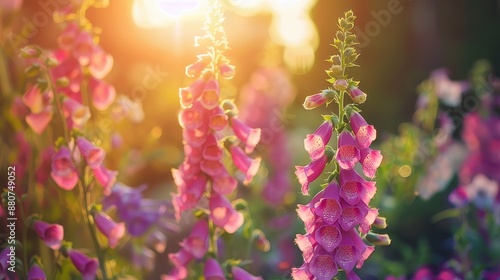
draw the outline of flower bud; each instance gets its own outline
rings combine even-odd
[[[355,103],[360,104],[364,103],[366,99],[367,95],[359,89],[358,88],[353,86],[348,89],[348,93],[350,97]]]
[[[366,236],[366,240],[370,242],[375,245],[383,246],[387,246],[391,244],[391,240],[389,236],[386,234],[380,234],[372,233],[368,233]]]
[[[344,79],[337,79],[333,85],[333,86],[336,90],[341,91],[346,90],[348,86],[348,82]]]
[[[268,252],[270,249],[270,243],[268,239],[266,237],[264,233],[260,230],[254,230],[254,241],[256,246],[260,251],[264,252]]]
[[[373,224],[372,225],[377,228],[381,229],[385,229],[387,226],[386,218],[384,217],[376,217],[376,218]]]

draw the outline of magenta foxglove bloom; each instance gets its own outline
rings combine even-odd
[[[324,155],[326,146],[330,140],[333,130],[333,125],[331,121],[325,121],[319,126],[313,134],[308,134],[304,141],[304,145],[305,149],[308,153],[311,159],[312,160],[316,160],[320,158]]]
[[[210,218],[214,223],[216,225],[222,228],[227,232],[231,234],[240,228],[244,221],[243,214],[235,210],[226,197],[218,194],[213,193],[210,198],[209,201]]]
[[[28,276],[27,279],[30,280],[45,280],[47,279],[45,273],[42,268],[38,265],[37,264],[33,264],[30,268],[28,272]]]
[[[263,278],[259,276],[255,276],[251,274],[242,268],[241,268],[237,266],[233,266],[231,269],[231,271],[235,280],[263,280]]]
[[[96,274],[99,266],[99,264],[96,258],[90,258],[83,253],[77,250],[69,249],[68,256],[75,267],[81,274],[83,280],[93,280],[96,278]]]
[[[363,117],[357,112],[353,112],[350,117],[350,124],[356,139],[357,144],[360,149],[367,149],[376,138],[376,131],[373,125],[369,125]]]
[[[340,195],[345,201],[351,205],[355,205],[365,196],[368,191],[371,191],[371,183],[364,180],[353,168],[348,170],[341,170],[339,178],[341,187],[340,190]]]
[[[244,184],[250,183],[255,175],[258,171],[260,166],[261,158],[252,158],[246,155],[242,149],[237,146],[232,146],[230,149],[231,156],[234,163],[237,168],[244,173],[245,177]]]
[[[377,170],[381,164],[383,157],[380,151],[378,150],[373,150],[369,148],[367,148],[360,151],[360,162],[362,166],[362,170],[364,175],[369,178],[374,178]]]
[[[38,220],[33,223],[33,228],[38,235],[46,245],[50,248],[54,250],[58,250],[61,246],[64,236],[64,229],[62,225],[56,224],[50,224],[40,220]]]
[[[303,104],[303,107],[307,110],[311,110],[320,106],[327,103],[328,99],[323,91],[322,93],[318,93],[311,95],[307,96]]]
[[[328,253],[320,247],[317,247],[316,251],[313,258],[309,264],[309,271],[315,278],[313,279],[324,280],[331,280],[338,272],[338,267],[336,262],[332,255]]]
[[[208,258],[205,262],[204,269],[203,271],[204,279],[211,280],[226,280],[225,275],[220,265],[216,260],[212,258]]]
[[[338,148],[336,154],[336,159],[339,165],[343,169],[352,169],[356,163],[360,161],[360,152],[356,145],[356,141],[351,133],[347,131],[343,131],[339,136],[338,144]]]
[[[259,142],[260,141],[261,131],[259,128],[251,128],[237,118],[230,118],[230,124],[236,136],[244,143],[245,147],[245,153],[251,153]]]
[[[102,234],[104,234],[108,240],[109,248],[115,248],[119,241],[125,234],[125,223],[117,223],[110,217],[106,214],[100,211],[96,211],[94,214],[94,218],[96,226]]]
[[[195,258],[200,260],[205,255],[208,250],[209,240],[209,227],[207,221],[202,219],[195,223],[192,229],[190,234],[187,238],[182,241],[181,246]]]
[[[66,190],[72,190],[76,185],[78,181],[78,174],[75,166],[71,157],[71,152],[67,147],[63,146],[57,152],[52,159],[51,172],[51,176],[58,186]]]
[[[326,154],[318,159],[311,162],[306,166],[295,166],[296,170],[295,173],[302,187],[301,190],[304,195],[309,195],[309,183],[317,179],[322,173],[327,164],[328,164],[329,160]]]
[[[103,161],[105,157],[105,151],[101,148],[94,145],[89,141],[83,137],[78,137],[76,141],[76,143],[81,155],[83,156],[87,164],[90,168],[96,168],[100,166]]]
[[[331,225],[335,223],[340,217],[342,213],[342,208],[339,202],[339,187],[338,183],[334,181],[327,186],[324,191],[320,200],[315,205],[314,213],[319,217],[326,223]]]
[[[116,177],[118,173],[117,171],[110,170],[106,168],[102,165],[100,165],[92,169],[93,173],[94,173],[94,177],[99,184],[103,187],[103,191],[104,195],[108,195],[110,192],[112,187],[116,181]]]
[[[362,255],[365,251],[367,246],[360,238],[356,231],[351,230],[344,233],[342,241],[335,254],[335,260],[339,266],[341,268],[347,271],[352,271],[358,261]]]

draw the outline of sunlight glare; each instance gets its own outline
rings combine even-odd
[[[142,28],[153,28],[167,26],[179,20],[202,14],[201,4],[202,0],[134,0],[132,10],[133,19],[136,25]]]

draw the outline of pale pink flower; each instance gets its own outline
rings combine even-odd
[[[72,159],[70,150],[64,146],[57,151],[52,160],[51,176],[58,186],[66,190],[72,190],[76,185],[79,179],[77,171]]]

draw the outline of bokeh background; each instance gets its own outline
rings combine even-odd
[[[492,65],[497,77],[500,73],[500,0],[391,0],[369,1],[364,0],[338,1],[331,0],[299,1],[274,0],[274,11],[268,3],[267,8],[247,10],[240,7],[251,2],[227,0],[225,26],[231,50],[226,54],[236,67],[236,76],[227,86],[227,92],[238,99],[237,93],[249,80],[253,72],[265,65],[280,65],[289,71],[297,95],[287,110],[285,123],[293,147],[300,147],[303,136],[317,127],[317,118],[320,112],[327,113],[326,109],[312,112],[304,110],[301,105],[305,97],[327,87],[325,70],[330,66],[325,60],[335,51],[330,45],[337,30],[336,21],[347,9],[352,9],[358,18],[356,22],[361,55],[357,63],[362,66],[351,71],[352,76],[361,81],[360,88],[368,94],[367,102],[361,106],[365,118],[377,128],[379,143],[391,135],[396,134],[401,123],[411,121],[417,97],[416,88],[434,69],[443,67],[449,69],[451,79],[466,79],[473,64],[480,59],[487,59]],[[177,113],[179,109],[178,88],[188,85],[190,81],[184,75],[184,66],[194,62],[201,50],[194,47],[194,36],[204,35],[201,29],[204,19],[203,11],[190,11],[186,17],[169,10],[165,0],[111,0],[108,9],[90,9],[87,14],[93,25],[102,28],[100,43],[104,49],[114,57],[114,67],[106,80],[115,86],[117,93],[136,98],[142,102],[144,118],[122,123],[115,127],[123,136],[124,146],[110,154],[111,167],[126,166],[125,172],[120,173],[120,180],[132,186],[147,183],[149,196],[166,196],[174,190],[170,170],[177,167],[182,160],[182,133],[177,121]],[[419,197],[406,200],[407,209],[392,217],[389,230],[395,243],[405,244],[410,252],[418,253],[423,239],[436,249],[444,260],[449,252],[445,244],[450,235],[447,223],[435,224],[429,218],[446,205],[426,204]],[[292,53],[297,38],[291,37],[288,46],[278,39],[272,30],[273,23],[279,17],[296,12],[291,8],[295,3],[308,3],[297,17],[313,24],[310,36],[302,42],[311,48],[304,52]],[[25,0],[13,31],[26,28],[26,22],[32,22],[49,3],[59,4],[65,1]],[[59,26],[48,21],[44,26],[35,26],[36,30],[27,42],[48,48],[55,47]],[[152,2],[163,3],[163,18],[156,22],[152,19],[158,15],[144,8]],[[290,153],[298,165],[306,163],[306,153],[300,149],[292,149]],[[390,248],[381,248],[381,255],[394,262],[402,256]],[[295,34],[300,31],[300,27],[290,23],[287,34]],[[13,68],[13,76],[17,83],[22,84],[21,75]],[[165,259],[158,258],[164,267]],[[297,197],[299,184],[295,183]]]

